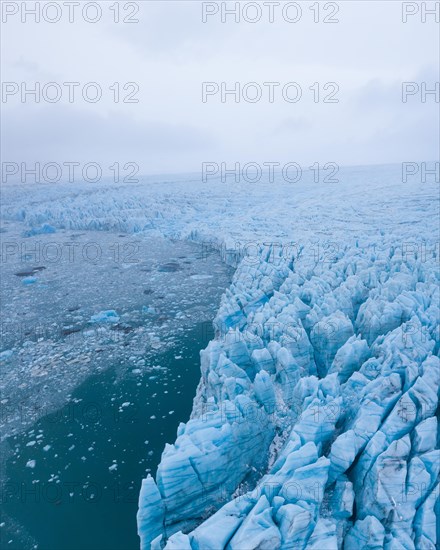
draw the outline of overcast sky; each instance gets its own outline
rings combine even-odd
[[[284,21],[280,7],[274,8],[275,21],[270,24],[266,7],[260,21],[253,24],[242,20],[236,24],[231,16],[222,24],[219,12],[202,23],[202,2],[141,2],[136,24],[113,23],[112,2],[102,2],[102,19],[94,24],[86,22],[78,11],[74,22],[69,24],[67,7],[58,23],[20,21],[20,13],[9,16],[3,27],[2,45],[3,81],[23,83],[30,87],[37,82],[80,82],[73,103],[69,103],[66,86],[59,103],[20,101],[20,93],[8,96],[3,104],[3,161],[101,162],[105,167],[117,162],[137,162],[143,174],[199,171],[202,162],[297,162],[303,165],[333,161],[341,165],[368,164],[436,159],[438,155],[439,106],[431,94],[423,104],[420,93],[409,97],[407,103],[401,101],[402,82],[425,82],[430,89],[439,78],[439,30],[432,16],[423,24],[419,15],[411,16],[403,24],[401,1],[339,2],[338,23],[313,23],[312,2],[301,2],[302,14],[297,23]],[[219,93],[202,102],[202,82],[228,83],[259,83],[264,94],[259,102],[233,101],[232,95],[222,104]],[[115,103],[109,85],[134,81],[139,86],[138,103]],[[98,103],[87,103],[81,96],[82,84],[98,82],[104,94]],[[283,99],[280,88],[291,81],[301,85],[302,98],[294,104]],[[337,103],[323,103],[322,99],[336,88],[321,89],[328,81],[338,84]],[[315,104],[310,86],[318,81],[321,94],[319,102]],[[270,104],[268,88],[263,82],[280,82],[274,90],[274,102]],[[120,1],[121,17],[129,15],[129,7]],[[293,8],[288,14],[291,19],[297,15]],[[294,96],[294,87],[287,90],[290,98]],[[333,15],[321,10],[320,17]],[[249,96],[253,97],[255,89],[249,88]],[[121,97],[131,90],[121,91]]]

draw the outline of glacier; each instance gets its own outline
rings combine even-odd
[[[433,181],[420,186],[401,180],[398,166],[346,170],[339,184],[321,187],[305,181],[294,187],[278,182],[251,187],[229,181],[204,184],[190,179],[125,186],[110,184],[82,192],[64,187],[33,189],[37,200],[27,208],[27,188],[14,188],[14,201],[6,193],[2,215],[37,229],[47,224],[55,228],[122,230],[142,235],[191,240],[219,250],[224,260],[237,268],[230,288],[226,289],[213,323],[216,336],[200,354],[201,377],[189,421],[179,425],[175,442],[165,446],[156,474],[142,480],[137,521],[142,550],[357,549],[435,549],[439,503],[438,398],[440,377],[438,187]]]
[[[435,508],[438,495],[439,453],[436,449],[438,396],[440,376],[438,317],[440,298],[435,263],[403,258],[397,250],[378,251],[374,256],[359,249],[348,248],[331,264],[304,265],[301,257],[267,259],[269,251],[262,248],[260,264],[249,267],[243,259],[214,321],[218,335],[201,354],[202,377],[189,423],[180,425],[175,443],[166,447],[155,478],[145,480],[140,493],[138,523],[143,549],[155,548],[222,549],[280,549],[435,548]],[[272,291],[259,296],[263,284]]]

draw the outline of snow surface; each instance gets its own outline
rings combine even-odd
[[[143,480],[139,501],[138,526],[142,549],[243,550],[368,548],[405,549],[435,549],[438,496],[439,453],[436,449],[439,376],[439,281],[438,189],[436,183],[401,182],[400,167],[379,167],[342,170],[340,183],[288,185],[284,181],[257,185],[186,180],[81,189],[65,186],[34,189],[34,203],[28,206],[25,185],[10,202],[6,193],[2,215],[28,224],[30,228],[112,229],[193,240],[218,248],[226,261],[238,266],[230,288],[226,290],[214,322],[216,337],[201,354],[201,377],[190,421],[179,426],[176,443],[166,446],[156,476]]]

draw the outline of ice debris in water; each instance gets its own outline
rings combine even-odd
[[[92,323],[118,323],[120,318],[115,310],[106,310],[106,311],[102,311],[97,314],[91,316],[90,321]]]
[[[6,361],[12,357],[14,352],[12,351],[14,350],[5,350],[1,352],[0,353],[0,361]]]
[[[38,277],[30,276],[29,277],[25,277],[21,279],[22,284],[26,285],[30,285],[36,283],[38,279],[36,278]]]
[[[49,224],[46,223],[39,227],[34,227],[24,232],[24,237],[30,237],[38,235],[49,234],[56,233],[56,228],[53,226]]]
[[[438,275],[433,261],[402,257],[395,251],[368,253],[359,247],[348,248],[332,263],[305,264],[300,258],[271,258],[265,249],[251,266],[242,260],[230,289],[225,293],[215,323],[218,335],[201,354],[201,378],[190,421],[179,426],[175,443],[165,447],[155,480],[149,475],[143,482],[139,498],[138,527],[142,549],[214,550],[289,549],[436,549],[436,518],[440,456],[436,449],[439,376],[439,298]]]

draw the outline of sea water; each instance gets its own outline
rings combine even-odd
[[[213,336],[212,323],[222,292],[230,284],[231,271],[216,254],[193,244],[104,232],[61,232],[24,236],[17,224],[8,224],[5,229],[18,240],[25,239],[28,251],[48,243],[56,250],[56,245],[75,241],[77,250],[102,250],[100,260],[93,262],[80,254],[73,263],[67,254],[54,263],[44,258],[20,258],[6,265],[1,289],[4,308],[3,342],[9,352],[2,363],[2,426],[5,437],[2,443],[2,545],[9,548],[33,548],[56,550],[100,548],[110,550],[138,548],[136,529],[136,510],[141,479],[150,471],[154,474],[165,445],[174,441],[179,422],[188,420],[200,374],[199,352]]]

